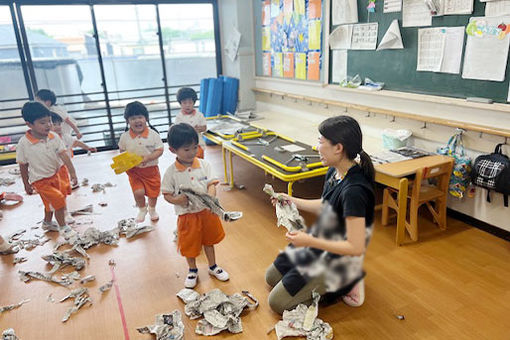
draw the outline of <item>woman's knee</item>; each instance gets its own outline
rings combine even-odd
[[[279,293],[278,289],[273,289],[270,293],[268,297],[268,303],[271,309],[275,312],[281,315],[286,308],[286,304],[288,303],[287,299]]]
[[[277,283],[281,280],[282,276],[280,272],[278,270],[274,265],[275,264],[271,264],[267,269],[266,272],[265,279],[268,285],[272,287],[276,286]]]

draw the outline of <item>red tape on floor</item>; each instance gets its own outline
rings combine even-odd
[[[117,284],[117,282],[114,269],[115,265],[110,265],[111,275],[112,273],[112,279],[115,290],[120,316],[124,334],[124,338],[125,340],[129,340],[130,339],[128,330],[124,311],[122,301],[120,294],[120,290]]]

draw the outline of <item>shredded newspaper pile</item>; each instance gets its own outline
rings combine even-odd
[[[137,331],[142,334],[153,334],[156,336],[156,340],[180,340],[184,339],[184,325],[182,321],[181,313],[175,309],[172,313],[168,314],[162,314],[156,315],[155,324],[143,327],[137,328]]]
[[[86,262],[83,258],[72,257],[66,253],[54,251],[53,254],[42,256],[42,259],[54,267],[48,272],[52,274],[55,273],[58,269],[63,268],[66,266],[71,265],[74,269],[78,271],[82,270],[85,266]]]
[[[303,218],[300,214],[295,204],[291,202],[284,202],[284,200],[275,193],[273,187],[269,184],[265,184],[263,191],[277,201],[276,206],[277,226],[283,226],[289,230],[287,231],[292,231],[305,230],[306,226]]]
[[[78,275],[77,279],[79,279],[79,275],[76,271],[69,274],[64,274],[60,280],[56,278],[50,273],[45,273],[29,271],[27,272],[21,270],[17,272],[20,274],[20,280],[26,283],[33,279],[51,282],[67,287],[73,284],[75,280],[77,273]]]
[[[79,288],[74,290],[68,295],[60,300],[60,302],[65,301],[70,298],[74,299],[73,306],[68,309],[63,318],[61,322],[66,322],[70,318],[72,314],[77,313],[83,306],[87,304],[92,305],[92,300],[89,295],[87,288]]]
[[[329,324],[317,318],[318,312],[318,304],[320,299],[320,295],[314,291],[312,292],[313,302],[309,307],[303,304],[299,304],[295,309],[283,312],[282,320],[275,325],[275,329],[278,340],[288,337],[306,337],[307,340],[329,340],[334,338],[333,330]]]
[[[11,328],[8,329],[2,332],[2,340],[19,340],[19,339],[16,335],[14,330]]]
[[[196,334],[211,336],[226,330],[232,333],[239,333],[243,331],[240,315],[245,308],[252,310],[258,307],[258,301],[247,291],[242,292],[247,298],[238,293],[228,296],[219,289],[214,289],[207,293],[202,295],[191,289],[184,288],[176,295],[186,304],[184,313],[192,319],[203,317],[197,324],[195,331]],[[255,302],[250,303],[247,297]]]
[[[205,193],[199,193],[191,189],[185,188],[181,188],[180,191],[183,194],[187,196],[189,203],[189,207],[195,209],[209,209],[213,213],[217,215],[225,221],[234,221],[242,217],[242,212],[228,212],[223,209],[219,202],[217,198]]]

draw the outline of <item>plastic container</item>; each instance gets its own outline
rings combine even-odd
[[[407,145],[407,141],[412,134],[412,132],[408,130],[404,129],[397,130],[391,129],[385,129],[382,134],[383,146],[384,148],[389,150],[396,149],[403,147]]]

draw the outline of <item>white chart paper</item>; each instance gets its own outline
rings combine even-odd
[[[471,14],[473,11],[473,6],[474,0],[442,0],[444,4],[444,15],[448,15]]]
[[[495,1],[487,2],[485,6],[485,16],[490,17],[495,16],[510,15],[510,0],[501,0],[499,1]]]
[[[464,43],[464,38],[465,26],[459,27],[450,27],[446,28],[446,34],[445,49],[442,63],[440,72],[446,73],[459,74],[462,56],[462,52]]]
[[[329,45],[332,50],[345,49],[350,49],[351,47],[352,33],[353,29],[353,25],[340,25],[330,34],[329,39]]]
[[[384,2],[383,13],[400,12],[401,12],[402,8],[402,0],[384,0]]]
[[[441,68],[441,63],[443,59],[444,49],[446,38],[446,33],[439,28],[431,28],[427,29],[418,29],[418,42],[417,65],[417,71],[426,71],[439,72]]]
[[[378,23],[368,23],[366,24],[359,24],[353,25],[351,49],[356,50],[376,50],[377,41]]]
[[[428,8],[423,0],[403,0],[402,9],[402,14],[403,22],[402,27],[411,27],[432,26],[432,17]]]
[[[339,83],[346,78],[347,74],[347,50],[332,50],[332,79],[333,83]]]
[[[358,17],[357,0],[332,0],[332,24],[337,25],[353,23],[358,23]]]

